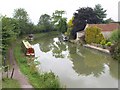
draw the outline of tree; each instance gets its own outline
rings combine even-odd
[[[96,15],[99,19],[100,20],[99,23],[104,23],[104,18],[106,18],[106,14],[107,16],[106,11],[107,10],[104,10],[100,4],[96,4],[98,5],[95,5],[94,11],[96,14]]]
[[[8,47],[11,43],[12,41],[16,39],[17,32],[16,34],[14,31],[16,28],[14,21],[14,19],[6,17],[7,16],[3,16],[2,19],[2,51],[3,53],[1,54],[5,55]]]
[[[65,11],[61,10],[62,11],[57,10],[52,14],[53,24],[54,24],[58,23],[60,19],[61,19],[63,14],[65,14]]]
[[[66,20],[67,22],[66,18],[61,18],[59,21],[58,25],[57,25],[59,33],[60,32],[65,33],[67,30],[67,25]]]
[[[44,14],[40,16],[42,17],[39,18],[38,26],[41,30],[46,31],[48,31],[52,30],[52,26],[53,26],[51,22],[51,18],[48,14]]]
[[[116,22],[111,18],[109,18],[105,20],[104,23],[109,23]]]
[[[56,30],[59,30],[59,32],[62,27],[63,24],[66,28],[65,24],[66,18],[63,18],[63,14],[65,14],[65,11],[61,10],[62,11],[57,10],[53,13],[52,18],[53,21],[52,22],[54,26],[55,31]],[[62,24],[62,22],[63,22],[63,23]]]
[[[77,10],[76,11],[78,12],[74,13],[73,27],[72,34],[76,39],[76,33],[77,31],[81,31],[84,30],[85,27],[87,23],[91,24],[95,24],[100,22],[100,20],[96,15],[96,14],[93,9],[89,7],[84,7],[86,8],[80,8]]]
[[[29,23],[29,18],[27,12],[26,13],[25,9],[21,8],[17,9],[15,9],[14,12],[13,18],[17,21],[18,25],[17,25],[20,31],[19,30],[20,34],[19,35],[25,34],[29,33],[31,29],[29,27],[31,23],[30,21]]]
[[[13,17],[18,20],[26,22],[28,22],[29,18],[28,17],[27,11],[26,13],[25,9],[21,8],[16,9],[14,10],[14,14]]]
[[[67,29],[67,34],[70,38],[71,36],[71,32],[73,28],[73,23],[74,17],[72,17],[72,20],[71,18],[67,24],[68,28]]]

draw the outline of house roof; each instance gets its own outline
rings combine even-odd
[[[92,26],[97,26],[97,27],[102,29],[102,31],[112,31],[118,29],[119,25],[118,23],[110,23],[108,24],[87,24],[87,27],[85,28]]]

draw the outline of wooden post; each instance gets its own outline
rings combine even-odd
[[[7,67],[7,79],[8,77],[8,65]]]
[[[14,69],[15,68],[13,68],[11,76],[11,79],[13,77]]]

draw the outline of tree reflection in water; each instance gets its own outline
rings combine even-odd
[[[85,76],[92,75],[96,77],[98,77],[103,74],[105,73],[105,66],[106,64],[109,68],[110,75],[115,78],[118,78],[118,65],[116,65],[116,61],[112,60],[112,58],[108,55],[103,54],[105,53],[100,53],[100,52],[88,49],[83,47],[79,45],[74,44],[67,42],[61,42],[57,37],[57,35],[49,35],[49,37],[47,36],[44,37],[39,40],[40,46],[41,51],[46,53],[48,52],[52,52],[53,57],[58,58],[66,58],[66,57],[73,62],[73,68],[76,72],[77,73],[80,75]]]

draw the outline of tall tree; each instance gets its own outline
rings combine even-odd
[[[21,36],[23,34],[30,33],[28,32],[32,29],[29,28],[29,22],[30,24],[29,19],[27,12],[24,10],[26,9],[20,8],[16,9],[15,8],[13,18],[18,21],[18,27],[20,31],[19,31]]]
[[[26,22],[28,22],[29,18],[27,13],[24,8],[19,8],[14,10],[14,14],[13,17],[18,20]]]
[[[39,17],[38,27],[44,31],[48,31],[52,30],[51,18],[48,14],[45,14],[41,15],[40,19]]]
[[[52,22],[55,27],[53,28],[56,30],[60,29],[58,27],[59,21],[63,18],[63,14],[65,14],[65,11],[61,10],[62,11],[56,10],[52,15]]]
[[[93,9],[89,7],[84,7],[86,8],[80,8],[77,10],[76,11],[78,12],[74,13],[73,27],[72,34],[74,37],[75,39],[76,37],[76,32],[79,31],[84,30],[85,27],[87,23],[92,24],[94,23],[95,24],[100,22],[100,20],[96,15],[96,14]]]
[[[67,22],[66,18],[61,18],[59,21],[58,25],[58,29],[61,33],[65,33],[67,30],[67,25],[66,20]]]
[[[107,10],[104,10],[100,4],[96,4],[98,5],[95,5],[94,11],[96,14],[96,15],[100,20],[99,24],[100,23],[104,23],[104,18],[106,18],[106,14],[107,16],[106,11]]]
[[[11,43],[12,41],[16,39],[16,33],[13,31],[17,28],[14,22],[14,19],[6,17],[7,16],[3,16],[2,19],[2,54],[5,55],[6,53],[6,51],[8,47]]]

